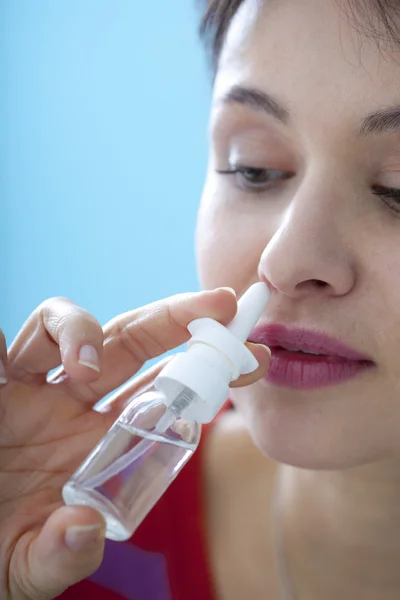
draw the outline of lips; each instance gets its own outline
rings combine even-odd
[[[271,350],[271,364],[266,379],[271,383],[281,386],[299,389],[314,389],[330,385],[334,385],[356,376],[367,368],[372,367],[374,363],[370,357],[357,351],[338,340],[318,332],[302,329],[292,329],[276,324],[256,327],[248,340],[267,345]]]

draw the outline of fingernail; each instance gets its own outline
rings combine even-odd
[[[5,368],[3,361],[0,358],[0,384],[6,384],[7,382],[7,380]]]
[[[79,551],[100,541],[104,536],[104,525],[99,523],[99,524],[71,526],[67,529],[65,536],[65,543],[72,551]]]
[[[79,354],[79,359],[78,361],[80,365],[85,366],[94,370],[100,373],[100,368],[98,354],[96,350],[93,346],[89,345],[85,345],[81,347]]]
[[[222,287],[218,288],[221,290],[225,290],[230,292],[231,293],[236,297],[236,291],[231,287]]]

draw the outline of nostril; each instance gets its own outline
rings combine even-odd
[[[326,287],[328,285],[327,282],[320,280],[315,279],[311,280],[311,282],[315,287],[320,287],[318,288]]]

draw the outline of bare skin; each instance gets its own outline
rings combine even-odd
[[[242,418],[234,422],[220,421],[211,438],[205,472],[210,553],[219,600],[281,600],[285,583],[292,589],[293,600],[396,600],[400,597],[399,561],[400,551],[400,385],[398,351],[400,342],[399,273],[400,206],[398,196],[377,189],[400,189],[400,136],[394,118],[372,131],[370,115],[398,105],[400,96],[398,47],[364,34],[334,0],[246,0],[230,26],[216,77],[211,118],[211,146],[209,170],[198,218],[197,249],[200,280],[206,290],[229,284],[239,295],[252,283],[260,279],[269,283],[272,298],[262,320],[315,330],[337,338],[370,356],[375,367],[347,382],[311,391],[276,386],[262,379],[245,388],[232,390],[232,398]],[[183,341],[185,317],[177,334],[154,344],[158,310],[147,311],[127,343],[125,316],[106,329],[102,374],[80,368],[75,357],[84,340],[75,334],[72,345],[50,327],[41,327],[43,313],[37,314],[10,350],[7,371],[10,381],[1,392],[3,433],[5,478],[0,487],[9,494],[0,505],[3,568],[0,592],[8,599],[47,599],[94,570],[102,556],[102,530],[96,512],[59,507],[61,484],[111,423],[111,413],[93,413],[91,404],[131,376],[146,358]],[[251,103],[223,100],[234,85],[268,93],[284,108],[282,120]],[[71,551],[65,543],[66,529],[70,526],[96,525],[93,552]],[[62,361],[69,378],[54,387],[44,383],[44,373]],[[281,524],[285,567],[282,578],[276,569],[277,540],[270,522]],[[233,164],[261,170],[261,186],[242,173],[223,175]],[[227,291],[222,312],[207,304],[207,311],[223,320],[234,314],[235,302]],[[100,354],[104,335],[90,316],[93,343]],[[108,348],[122,343],[123,360],[106,359]],[[276,473],[280,476],[278,512],[271,513]],[[71,323],[71,312],[60,310],[50,323]],[[151,335],[137,338],[145,322]],[[270,169],[279,175],[268,182]],[[198,305],[191,317],[204,312]]]
[[[276,471],[276,463],[266,460],[253,442],[243,419],[237,410],[220,416],[209,435],[205,453],[205,518],[207,525],[208,550],[212,567],[211,572],[218,600],[240,600],[244,598],[255,600],[262,598],[269,600],[280,600],[280,584],[275,562],[275,548],[268,512],[273,494]]]
[[[368,25],[362,19],[357,30],[343,4],[332,0],[273,0],[262,2],[246,0],[232,22],[217,70],[211,119],[211,147],[209,169],[198,219],[197,248],[200,278],[205,288],[229,284],[239,293],[258,278],[269,282],[272,297],[262,321],[323,332],[370,356],[375,367],[352,380],[313,391],[298,390],[261,381],[231,395],[255,444],[266,457],[277,462],[282,475],[278,518],[283,522],[286,572],[295,600],[336,600],[340,598],[394,600],[400,597],[400,385],[398,351],[400,341],[399,202],[395,195],[379,195],[376,190],[400,187],[400,139],[398,126],[371,128],[371,115],[398,105],[400,96],[399,45],[384,42],[384,29],[377,23],[378,38],[364,34]],[[265,559],[253,558],[259,566],[253,597],[262,589],[268,597],[270,558],[271,481],[265,483],[264,506],[256,501],[257,476],[244,510],[258,512],[258,536]],[[243,94],[225,101],[235,85],[271,95],[283,110],[284,119],[243,100]],[[226,549],[238,548],[230,571],[226,569],[221,598],[235,598],[234,585],[227,591],[230,578],[237,583],[242,543],[239,538]],[[256,182],[243,172],[229,175],[218,173],[239,165],[258,170]],[[238,471],[231,484],[245,476],[247,466],[231,466]],[[270,478],[271,465],[260,466],[259,476]],[[270,169],[275,170],[276,179],[267,181]],[[235,523],[244,507],[238,507]],[[215,506],[211,492],[211,515]]]
[[[89,508],[64,506],[61,497],[62,486],[111,425],[130,396],[152,378],[161,366],[155,367],[129,384],[98,410],[93,411],[93,405],[136,373],[146,360],[183,343],[189,336],[186,326],[193,318],[209,316],[227,324],[236,312],[236,298],[229,289],[216,291],[176,296],[130,312],[114,319],[102,329],[90,314],[65,299],[54,299],[43,304],[31,315],[7,353],[3,335],[0,356],[5,367],[7,383],[2,383],[0,390],[0,566],[0,597],[5,600],[45,600],[53,598],[69,586],[93,573],[101,563],[104,541],[104,522],[97,512]],[[261,365],[256,372],[237,381],[235,385],[247,384],[264,373],[268,364],[269,354],[265,347],[249,345]],[[91,353],[92,365],[79,363],[79,349],[88,344],[95,349],[99,360]],[[61,363],[64,369],[51,384],[46,381],[47,372]]]
[[[321,483],[322,477],[313,482],[314,471],[299,472],[305,479],[298,481],[299,470],[267,460],[255,445],[241,416],[236,412],[222,416],[213,430],[208,442],[205,467],[206,503],[205,509],[209,551],[218,600],[240,600],[245,596],[251,600],[293,600],[284,591],[289,589],[294,600],[345,597],[391,600],[397,598],[399,588],[397,576],[398,550],[397,530],[392,531],[394,509],[387,518],[383,511],[370,512],[376,505],[364,501],[358,482],[345,492],[343,505],[335,506],[337,492],[334,488],[330,503],[321,500],[321,495],[331,491],[331,480]],[[386,508],[396,492],[380,479],[370,483],[379,497],[377,501]],[[382,536],[380,547],[376,542],[378,532]],[[276,497],[279,476],[282,481]],[[277,497],[279,510],[273,503]],[[279,555],[283,544],[284,556]],[[321,492],[315,493],[314,484]],[[382,564],[382,551],[386,560]],[[345,530],[349,522],[351,530]],[[373,568],[368,572],[370,561]]]

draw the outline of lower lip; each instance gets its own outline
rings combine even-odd
[[[361,372],[372,366],[372,362],[362,361],[347,360],[341,357],[318,355],[290,351],[280,348],[271,348],[271,362],[269,370],[265,378],[268,382],[276,385],[295,389],[310,390],[335,385],[355,377]]]

